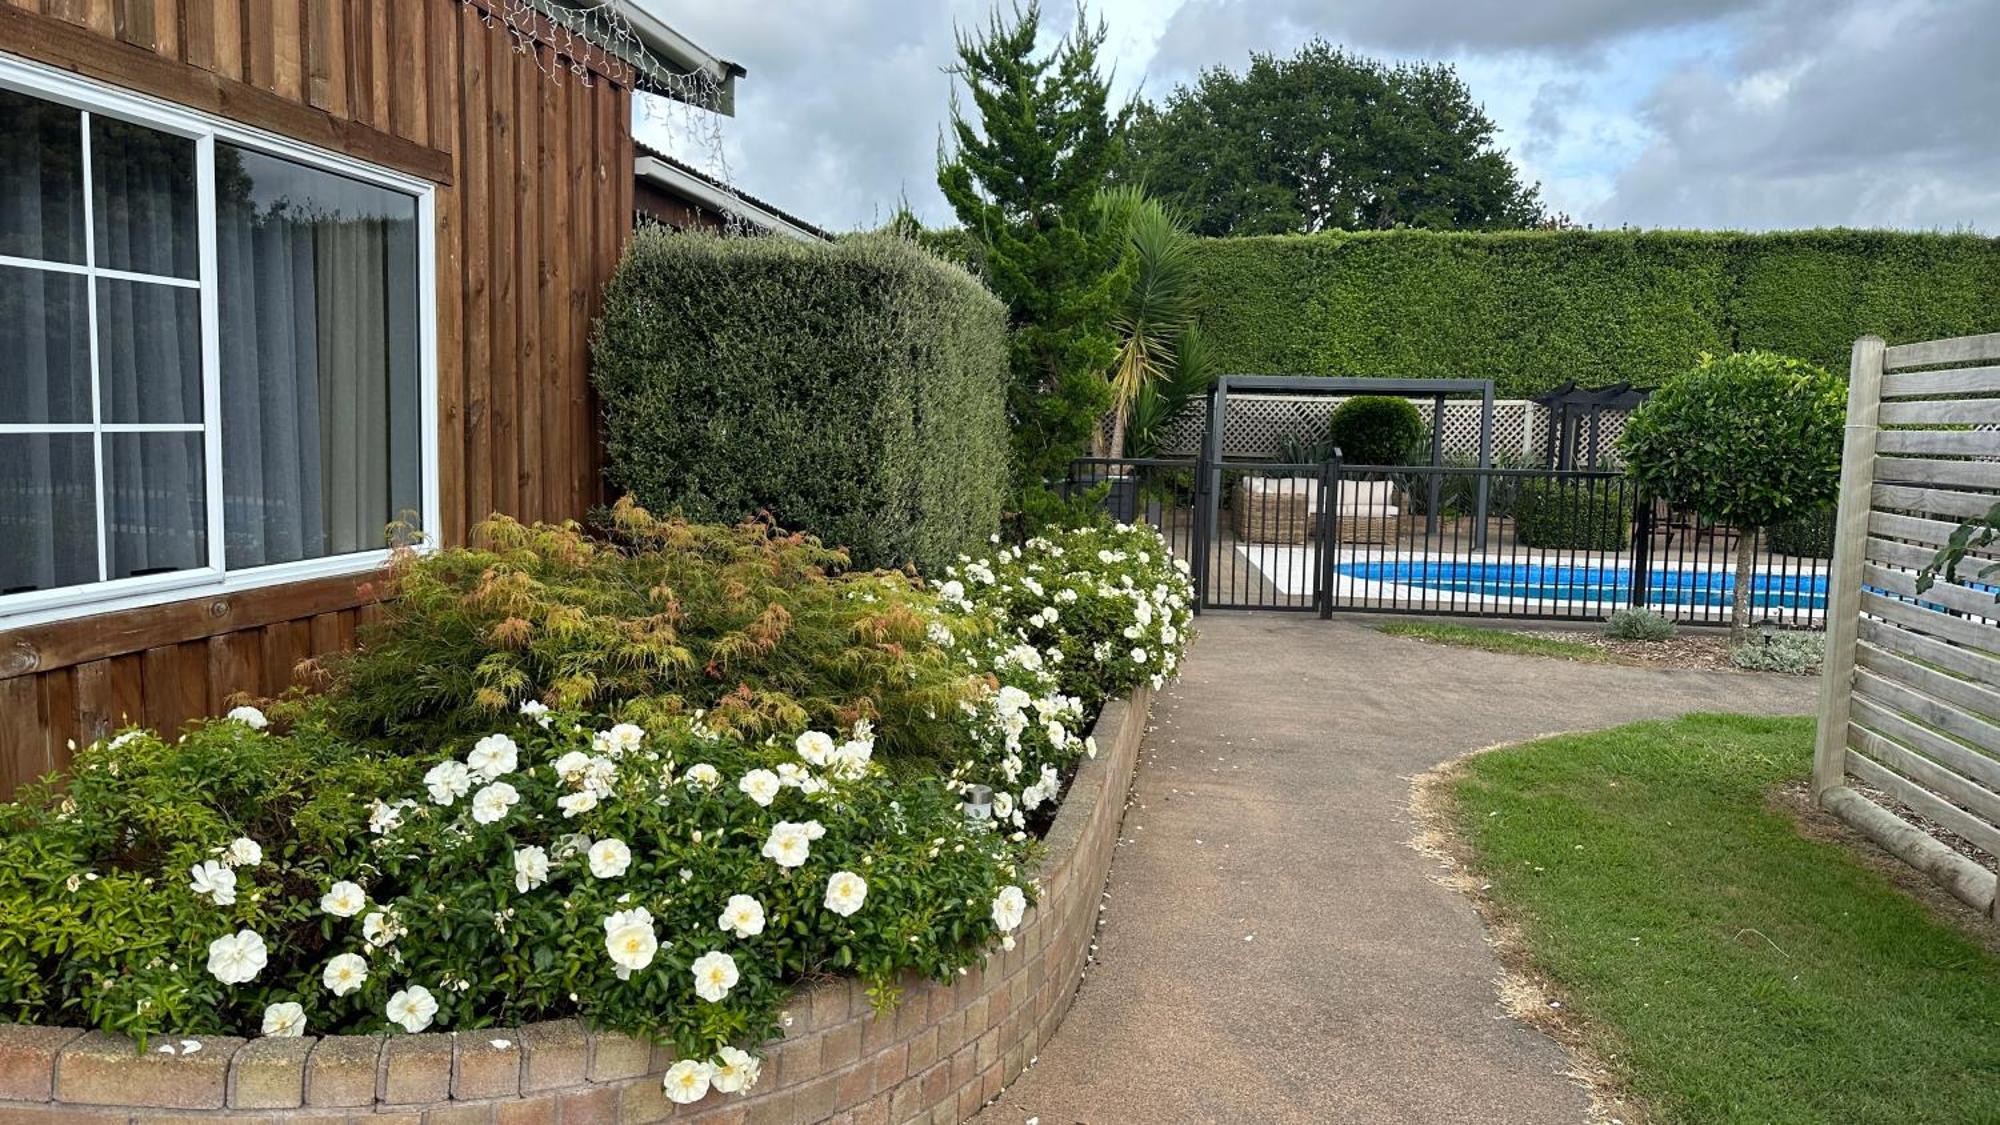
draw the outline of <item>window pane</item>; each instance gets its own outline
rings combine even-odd
[[[85,263],[84,214],[82,188],[81,114],[77,110],[0,88],[0,254],[75,264]]]
[[[204,463],[201,433],[111,433],[103,435],[110,578],[119,578],[207,566]]]
[[[86,278],[82,275],[14,267],[0,267],[0,423],[87,423],[91,421],[90,367]]]
[[[267,155],[216,145],[226,545],[227,565],[238,567],[380,548],[392,520],[415,520],[420,501],[416,199]]]
[[[91,117],[91,169],[96,240],[95,261],[98,267],[187,278],[198,276],[195,141],[100,115]]]
[[[89,434],[0,434],[0,594],[52,589],[97,581],[98,577],[92,438]]]
[[[185,287],[110,279],[98,279],[99,368],[102,420],[115,423],[199,423],[202,419],[199,291]]]

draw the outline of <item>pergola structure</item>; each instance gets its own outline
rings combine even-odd
[[[1549,419],[1547,465],[1551,469],[1597,468],[1603,454],[1602,427],[1603,415],[1608,412],[1629,413],[1646,400],[1651,392],[1623,383],[1596,389],[1579,388],[1573,380],[1530,400],[1546,409]]]
[[[1219,495],[1223,468],[1223,438],[1229,393],[1233,392],[1321,395],[1366,394],[1432,399],[1434,406],[1431,423],[1430,466],[1441,467],[1446,397],[1456,394],[1478,394],[1481,398],[1479,468],[1492,468],[1494,391],[1491,379],[1396,379],[1390,378],[1257,375],[1224,375],[1210,388],[1203,460],[1207,467],[1202,484],[1212,500]],[[1488,500],[1488,474],[1481,472],[1476,483],[1474,546],[1484,546]],[[1441,473],[1430,473],[1426,522],[1427,534],[1437,533]]]

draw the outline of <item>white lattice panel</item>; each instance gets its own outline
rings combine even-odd
[[[1274,458],[1287,437],[1315,440],[1324,434],[1330,415],[1347,397],[1243,393],[1229,395],[1224,426],[1224,456],[1232,458]],[[1496,400],[1494,404],[1493,446],[1496,456],[1541,457],[1548,443],[1546,410],[1527,400]],[[1475,457],[1478,453],[1481,404],[1476,399],[1446,401],[1443,446],[1446,456]],[[1199,454],[1205,423],[1205,403],[1194,403],[1169,430],[1160,451],[1163,456],[1191,456]],[[1606,449],[1624,426],[1624,414],[1607,413],[1602,416],[1600,447]],[[1411,399],[1428,426],[1432,418],[1433,399]]]

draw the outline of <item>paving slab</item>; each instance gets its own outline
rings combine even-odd
[[[1160,697],[1109,882],[1097,957],[1065,1022],[1031,1068],[977,1119],[984,1125],[1104,1125],[1177,1122],[1581,1123],[1588,1103],[1559,1044],[1503,1013],[1494,985],[1500,969],[1469,902],[1432,881],[1436,866],[1406,845],[1415,830],[1407,808],[1413,776],[1463,753],[1506,742],[1705,710],[1797,715],[1813,709],[1815,681],[1764,674],[1651,669],[1486,653],[1385,636],[1353,617],[1327,622],[1306,615],[1206,613],[1180,682]]]

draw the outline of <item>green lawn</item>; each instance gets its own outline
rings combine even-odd
[[[1439,622],[1390,622],[1378,626],[1379,631],[1389,635],[1407,637],[1434,643],[1474,648],[1494,652],[1599,662],[1611,660],[1611,653],[1592,645],[1546,637],[1528,636],[1500,629]]]
[[[2000,1122],[2000,960],[1861,864],[1843,846],[1803,838],[1789,816],[1766,805],[1769,790],[1809,775],[1811,720],[1704,715],[1534,743],[1477,756],[1450,788],[1454,815],[1497,908],[1521,930],[1536,968],[1555,981],[1594,1046],[1659,1120],[1681,1122]]]

